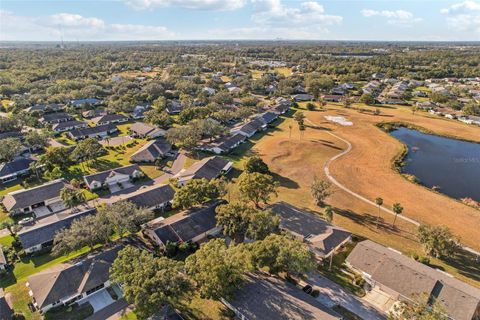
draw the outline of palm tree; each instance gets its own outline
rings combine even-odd
[[[375,203],[378,207],[378,212],[376,226],[378,230],[379,221],[380,217],[380,208],[383,204],[383,199],[381,197],[377,197],[375,200]]]
[[[65,187],[60,191],[60,196],[65,205],[69,208],[72,209],[85,202],[85,197],[82,191],[69,187]]]
[[[11,221],[8,220],[3,222],[0,225],[0,229],[2,229],[6,228],[9,232],[11,236],[14,236],[14,233],[12,228],[14,225],[15,224]]]
[[[398,214],[401,214],[403,211],[403,207],[399,204],[401,203],[394,203],[393,206],[393,212],[395,213],[395,217],[392,225],[394,228],[396,220]]]
[[[331,221],[332,223],[334,211],[332,207],[328,205],[327,205],[324,210],[324,211],[323,215],[325,220],[330,223]]]

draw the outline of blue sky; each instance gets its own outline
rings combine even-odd
[[[0,0],[0,40],[38,40],[58,41],[62,38],[67,41],[108,40],[184,40],[207,39],[278,39],[339,40],[469,40],[480,41],[480,0],[401,0],[366,1],[354,0],[189,0],[52,0],[46,1]]]

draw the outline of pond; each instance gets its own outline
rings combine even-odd
[[[422,133],[418,131],[406,128],[399,128],[390,134],[405,144],[408,148],[408,152],[404,160],[405,164],[402,168],[402,172],[414,175],[419,179],[422,184],[430,188],[436,187],[438,191],[456,199],[471,198],[476,201],[480,201],[480,144],[468,142],[432,135]]]

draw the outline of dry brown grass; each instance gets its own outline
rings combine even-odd
[[[424,223],[449,226],[461,239],[464,244],[479,249],[480,237],[477,230],[480,225],[480,212],[444,195],[435,193],[423,187],[409,182],[393,169],[391,163],[392,159],[402,148],[401,143],[376,127],[375,124],[382,121],[400,121],[409,122],[435,132],[470,140],[480,139],[480,129],[464,125],[457,122],[437,119],[418,113],[414,116],[406,109],[382,109],[383,116],[375,116],[341,108],[329,106],[329,111],[305,112],[309,120],[351,142],[353,147],[351,152],[335,161],[330,167],[332,175],[340,182],[352,190],[372,200],[379,196],[384,199],[386,207],[390,207],[395,202],[400,202],[405,209],[403,214]],[[344,143],[328,134],[326,130],[308,127],[301,139],[297,124],[289,117],[273,134],[264,136],[253,148],[252,152],[262,157],[281,184],[277,200],[283,200],[303,208],[321,212],[320,208],[316,207],[310,194],[309,187],[315,175],[325,179],[323,168],[326,161],[346,148]],[[415,237],[415,226],[398,218],[394,229],[391,225],[394,217],[387,213],[380,212],[380,227],[376,228],[377,208],[361,201],[342,190],[335,188],[335,193],[326,201],[335,208],[334,223],[347,229],[356,234],[402,251],[407,254],[422,254],[421,248]],[[432,263],[466,281],[475,285],[480,285],[478,277],[473,277],[476,281],[464,276],[472,276],[472,272],[459,270],[433,258]],[[327,122],[323,116],[328,115],[343,115],[355,123],[352,127],[344,127]],[[232,197],[237,197],[236,190],[231,190]],[[289,133],[291,124],[292,128],[291,138]]]

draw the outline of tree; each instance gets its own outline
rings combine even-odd
[[[467,115],[477,116],[480,115],[480,105],[472,102],[465,105],[462,109],[463,113]]]
[[[333,218],[334,211],[332,207],[328,205],[326,206],[325,206],[323,215],[325,220],[328,222],[332,222]]]
[[[314,269],[314,261],[313,254],[304,243],[292,239],[284,235],[271,234],[261,241],[257,241],[251,244],[251,249],[253,265],[257,268],[268,268],[270,273],[277,274],[284,272],[288,274],[299,275],[304,274]]]
[[[251,269],[250,257],[248,252],[243,245],[232,246],[228,247],[223,239],[213,239],[203,245],[193,254],[186,258],[185,269],[188,275],[196,282],[199,287],[199,292],[201,297],[211,299],[230,298],[235,291],[243,282],[245,272]]]
[[[48,181],[55,180],[61,178],[63,174],[61,169],[59,167],[55,167],[51,170],[46,170],[43,175],[43,178],[46,180],[50,180]]]
[[[348,95],[344,95],[342,99],[343,106],[346,108],[349,108],[351,106],[352,102],[352,100],[350,96]]]
[[[305,116],[303,112],[299,111],[297,112],[296,112],[294,116],[294,120],[298,123],[299,126],[304,125],[304,121],[306,117]]]
[[[133,203],[126,201],[120,201],[112,204],[112,205],[103,207],[98,214],[104,214],[114,232],[121,237],[129,233],[133,233],[138,232],[142,224],[154,218],[154,214],[151,210],[143,208],[139,208]]]
[[[381,197],[377,197],[375,200],[375,204],[376,204],[378,208],[378,212],[376,225],[377,229],[379,225],[380,213],[380,209],[383,204],[383,199]]]
[[[80,141],[77,145],[72,153],[72,158],[80,162],[87,161],[87,165],[89,161],[96,160],[100,156],[105,153],[105,149],[103,147],[96,139],[92,138],[87,138],[87,139]]]
[[[253,202],[258,209],[260,203],[262,202],[266,204],[269,200],[272,194],[277,195],[277,190],[279,183],[273,179],[270,175],[258,173],[257,172],[251,173],[243,172],[238,179],[239,191],[244,198]]]
[[[394,203],[392,209],[395,214],[395,216],[392,226],[395,226],[396,219],[398,214],[402,214],[403,210],[403,208],[400,203]]]
[[[312,111],[314,111],[316,109],[316,105],[314,103],[308,102],[306,106],[307,110]]]
[[[279,217],[268,210],[264,211],[255,209],[243,203],[236,202],[218,206],[216,210],[216,214],[217,226],[223,226],[223,233],[233,239],[235,243],[240,243],[244,241],[245,236],[253,240],[261,240],[272,233],[275,233],[279,231]]]
[[[208,180],[204,178],[200,179],[192,179],[190,180],[178,190],[176,192],[173,201],[173,207],[178,208],[186,209],[190,208],[194,206],[200,205],[224,195],[223,184],[223,180],[219,179]]]
[[[252,173],[256,172],[264,174],[268,174],[270,172],[268,167],[265,163],[260,157],[256,156],[253,156],[247,159],[245,166],[245,171],[248,173]]]
[[[407,302],[403,301],[393,307],[393,312],[390,313],[387,320],[446,320],[450,319],[447,314],[447,313],[442,305],[440,305],[438,301],[434,299],[430,299],[428,295],[424,293],[418,296],[414,296],[412,301]]]
[[[110,269],[110,279],[115,282],[120,284],[125,297],[128,302],[135,305],[135,313],[139,319],[146,319],[160,311],[166,304],[170,304],[174,305],[191,291],[191,284],[185,275],[182,274],[183,268],[183,263],[163,257],[157,258],[147,252],[131,246],[127,246],[119,252],[115,260]]]
[[[68,208],[72,209],[76,207],[82,203],[85,202],[85,198],[84,194],[82,190],[76,189],[69,187],[64,187],[60,192],[60,196],[63,202]]]
[[[44,165],[47,170],[51,170],[56,167],[58,167],[62,170],[67,170],[71,163],[70,156],[69,158],[70,153],[69,148],[63,147],[52,147],[48,148],[44,154],[40,156],[39,161],[40,164]]]
[[[250,216],[249,225],[246,234],[249,239],[256,240],[262,240],[271,234],[280,232],[280,218],[276,215],[270,210],[257,210],[254,214]]]
[[[22,149],[22,145],[19,139],[17,138],[6,138],[1,140],[0,147],[0,161],[9,162],[13,160],[20,152]]]
[[[75,251],[87,246],[92,250],[97,244],[107,243],[111,234],[111,229],[106,219],[101,215],[89,215],[73,221],[70,228],[59,230],[54,237],[54,245],[52,250],[53,254],[57,256]]]
[[[365,103],[366,105],[370,105],[374,104],[375,100],[373,96],[371,94],[365,93],[359,98],[359,102]]]
[[[414,105],[414,106],[411,107],[412,114],[415,115],[416,111],[418,111],[418,107]]]
[[[334,192],[331,189],[331,183],[325,180],[322,180],[315,176],[310,188],[312,196],[314,199],[317,206],[321,206],[324,204],[324,200]]]
[[[417,231],[417,235],[418,239],[422,246],[426,254],[437,258],[444,257],[449,257],[455,253],[459,246],[459,242],[457,238],[453,235],[449,228],[445,226],[440,226],[420,225]]]
[[[145,118],[145,122],[155,125],[163,129],[168,129],[171,125],[173,121],[172,120],[168,113],[160,109],[153,109],[144,113]]]
[[[25,139],[24,137],[25,145],[31,150],[33,150],[39,148],[44,148],[48,146],[49,144],[48,139],[49,141],[49,135],[45,132],[40,132],[36,130],[32,130],[25,134]]]

